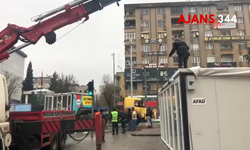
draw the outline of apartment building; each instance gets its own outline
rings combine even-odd
[[[172,47],[172,43],[176,37],[185,40],[190,47],[191,56],[189,60],[189,67],[198,65],[202,67],[243,66],[247,66],[247,62],[243,59],[243,55],[248,54],[247,47],[250,47],[250,26],[249,28],[250,20],[249,14],[250,12],[250,1],[242,1],[238,2],[236,1],[220,1],[186,2],[164,3],[130,4],[125,5],[124,27],[125,41],[124,39],[125,51],[125,59],[126,63],[125,74],[125,79],[128,95],[130,95],[130,64],[133,68],[133,79],[134,95],[144,95],[143,85],[144,87],[144,68],[146,68],[147,80],[149,95],[155,95],[157,87],[156,82],[157,75],[156,70],[157,58],[158,56],[159,68],[159,87],[177,70],[178,58],[176,55],[171,58],[167,57],[170,52]],[[223,14],[224,18],[228,15],[231,17],[236,15],[237,19],[237,23],[232,22],[228,23],[226,22],[221,26],[216,29],[213,24],[209,24],[199,25],[195,24],[185,25],[181,23],[178,24],[178,19],[182,13],[186,19],[190,13],[190,15],[198,14],[214,14],[216,17]],[[159,43],[153,44],[147,44],[147,39],[154,41],[161,40],[162,42],[159,48]],[[132,64],[130,60],[131,53],[130,49],[132,49]]]

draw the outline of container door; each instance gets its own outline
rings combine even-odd
[[[53,110],[53,96],[45,96],[44,106],[44,110]]]

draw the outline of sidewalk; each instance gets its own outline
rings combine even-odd
[[[106,142],[102,144],[102,150],[169,150],[161,140],[160,136],[131,136],[131,132],[129,131],[125,134],[112,135],[111,133],[107,133],[105,136]],[[94,134],[94,139],[90,139],[90,134],[86,139],[81,142],[76,142],[69,138],[67,141],[67,144],[65,150],[96,150],[95,136]],[[84,136],[81,134],[79,135],[74,135],[75,138],[80,139]],[[157,128],[153,129],[144,129],[150,131],[157,130]],[[143,131],[141,130],[142,131],[137,131],[139,132]]]
[[[136,131],[130,134],[133,136],[161,136],[161,134],[160,127],[155,127],[151,128],[144,128],[139,131]]]

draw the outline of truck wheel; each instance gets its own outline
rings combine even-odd
[[[66,141],[67,136],[66,138],[67,134],[63,133],[60,133],[59,135],[58,146],[58,150],[64,150],[66,142]]]
[[[57,150],[58,148],[58,137],[56,133],[53,137],[53,138],[49,147],[48,150]]]

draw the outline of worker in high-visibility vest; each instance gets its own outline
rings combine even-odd
[[[115,134],[115,130],[116,130],[116,134],[119,134],[118,133],[118,119],[119,121],[118,116],[119,118],[118,112],[115,107],[114,109],[113,107],[113,111],[111,113],[111,117],[110,121],[112,122],[112,135],[114,135]]]

